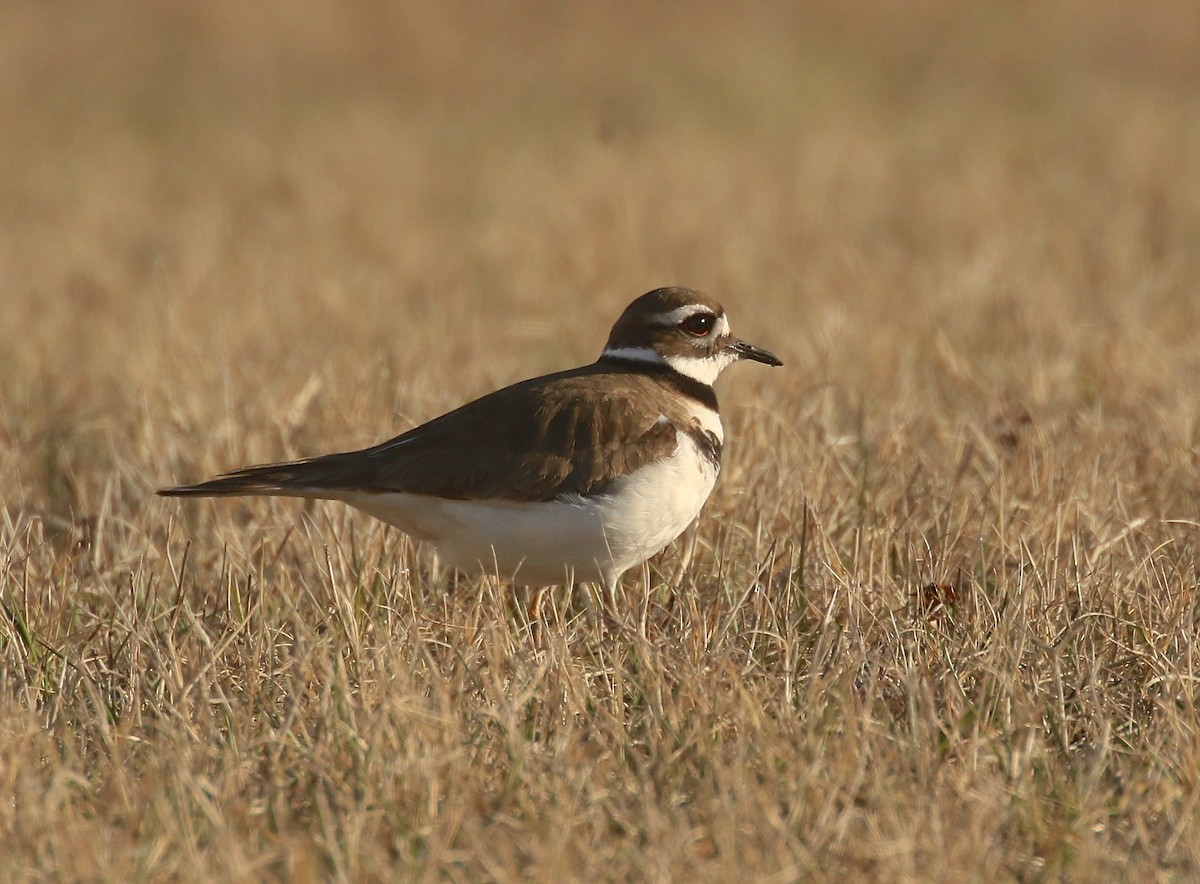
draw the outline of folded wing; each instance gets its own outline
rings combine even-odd
[[[615,479],[674,452],[679,442],[673,422],[644,408],[653,380],[631,374],[605,378],[603,396],[596,396],[597,386],[588,382],[589,372],[577,370],[528,381],[500,390],[381,444],[362,450],[239,469],[206,482],[159,490],[164,496],[211,496],[264,495],[333,498],[346,491],[403,492],[455,499],[549,500],[564,494],[598,494]]]

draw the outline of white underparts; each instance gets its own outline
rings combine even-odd
[[[418,538],[432,543],[446,562],[463,570],[484,570],[520,583],[541,584],[599,580],[611,586],[623,572],[665,548],[696,518],[714,486],[718,469],[689,437],[683,434],[674,453],[615,481],[603,494],[587,497],[572,493],[543,503],[496,500],[450,500],[404,493],[347,492],[339,499]]]
[[[718,411],[696,401],[691,408],[692,416],[702,431],[709,433],[720,442],[724,441],[723,428]]]

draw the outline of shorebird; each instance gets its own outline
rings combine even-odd
[[[723,307],[708,294],[667,286],[634,299],[615,323],[597,362],[517,383],[477,399],[374,447],[281,463],[244,467],[204,482],[161,489],[158,495],[212,497],[254,495],[325,499],[343,502],[434,546],[443,561],[462,570],[482,570],[524,585],[600,582],[611,600],[622,574],[668,546],[697,518],[717,479],[724,436],[713,384],[724,369],[740,359],[781,366],[777,356],[733,336]]]

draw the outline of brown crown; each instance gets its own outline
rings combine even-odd
[[[662,287],[649,292],[635,299],[624,311],[613,326],[605,348],[652,347],[660,352],[670,349],[670,343],[680,336],[677,326],[665,324],[664,318],[681,307],[703,306],[719,317],[725,314],[722,306],[711,295],[683,287]]]

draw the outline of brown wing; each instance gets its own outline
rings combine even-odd
[[[414,493],[457,499],[547,500],[568,493],[600,493],[613,479],[676,450],[676,426],[643,406],[663,391],[654,378],[623,372],[605,373],[591,366],[520,383],[488,395],[375,447],[287,463],[244,468],[200,484],[161,490],[159,494],[200,496],[260,494],[318,496],[341,490]],[[603,396],[597,397],[591,381],[603,373]]]

